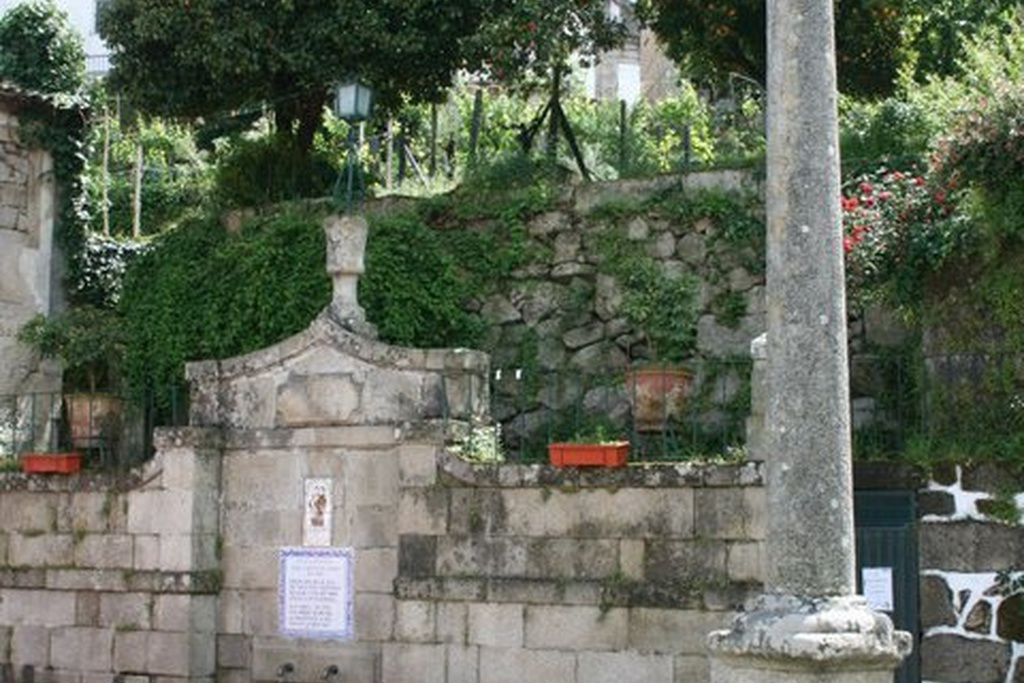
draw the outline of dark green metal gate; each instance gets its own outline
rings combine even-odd
[[[897,629],[908,631],[914,635],[914,650],[895,673],[895,683],[920,683],[919,634],[919,577],[915,493],[911,491],[855,491],[855,525],[858,592],[864,593],[864,568],[873,568],[875,576],[885,575],[887,569],[891,571],[892,584],[892,610],[887,610]]]

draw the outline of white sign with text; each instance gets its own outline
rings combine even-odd
[[[278,611],[279,629],[280,635],[292,637],[347,640],[353,638],[353,548],[314,548],[282,548],[279,552]]]
[[[863,594],[870,608],[877,611],[890,612],[894,610],[893,589],[893,573],[891,567],[863,567],[862,572],[862,584]]]

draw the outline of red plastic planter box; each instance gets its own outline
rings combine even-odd
[[[628,457],[629,445],[628,441],[601,443],[552,443],[548,445],[549,459],[551,464],[558,467],[573,466],[593,466],[620,467],[625,465]]]
[[[21,463],[22,471],[28,473],[58,473],[67,474],[79,471],[81,467],[81,454],[75,451],[55,453],[25,453],[21,455]]]

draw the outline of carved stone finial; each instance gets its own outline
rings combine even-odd
[[[332,316],[340,325],[362,336],[376,338],[376,328],[366,321],[365,312],[357,301],[358,276],[364,272],[363,258],[368,234],[368,223],[364,217],[355,215],[331,215],[324,220],[324,228],[326,236],[326,251],[327,271],[333,282],[333,297],[329,309]]]

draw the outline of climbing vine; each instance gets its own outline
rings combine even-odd
[[[35,96],[36,102],[20,113],[21,123],[19,134],[22,143],[29,147],[47,150],[52,156],[55,185],[57,189],[57,212],[56,241],[67,261],[67,278],[70,283],[78,282],[86,269],[82,261],[89,215],[84,184],[84,172],[86,153],[87,110],[84,101],[78,97],[61,95],[49,97]],[[68,287],[73,292],[76,287]]]

